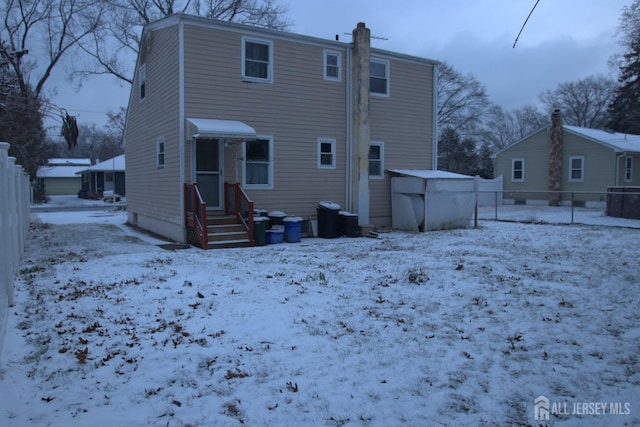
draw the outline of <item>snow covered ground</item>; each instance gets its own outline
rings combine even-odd
[[[105,426],[123,425],[202,426],[349,426],[640,425],[640,287],[639,229],[604,226],[529,224],[481,221],[480,228],[414,234],[382,233],[379,238],[303,239],[300,243],[251,248],[203,251],[195,248],[169,251],[157,246],[162,242],[127,227],[125,213],[110,210],[89,212],[37,213],[16,285],[16,304],[10,311],[3,353],[0,358],[0,425]],[[542,395],[549,399],[550,420],[535,420],[534,400]]]

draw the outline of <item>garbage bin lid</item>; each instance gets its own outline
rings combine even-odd
[[[357,214],[346,211],[341,211],[340,210],[339,215],[343,216],[356,217],[359,215]]]
[[[271,211],[273,212],[269,212],[268,215],[270,217],[285,217],[287,216],[286,213],[285,213],[281,211]]]
[[[264,222],[269,220],[269,218],[267,217],[260,216],[258,217],[254,217],[254,222]]]
[[[286,217],[282,220],[285,222],[302,222],[303,220],[303,218],[299,217]]]
[[[338,212],[341,208],[341,206],[333,202],[329,201],[323,201],[319,203],[319,206],[327,209],[334,210],[338,210]]]

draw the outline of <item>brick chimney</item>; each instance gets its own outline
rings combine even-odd
[[[549,192],[549,206],[559,206],[561,198],[560,193],[550,193],[554,191],[562,191],[562,148],[563,130],[562,115],[560,109],[555,109],[551,116],[550,144],[549,159]]]
[[[370,126],[369,113],[370,79],[370,31],[363,22],[359,22],[353,32],[352,71],[352,142],[354,162],[357,158],[357,166],[352,169],[352,205],[359,218],[359,225],[368,225],[370,200],[369,191],[369,171]]]

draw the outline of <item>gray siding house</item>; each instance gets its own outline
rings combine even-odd
[[[574,197],[575,202],[586,205],[603,206],[605,201],[607,188],[613,186],[640,186],[640,136],[572,126],[561,125],[561,178],[558,190],[564,192],[561,196],[562,203],[568,203],[571,199],[571,192],[575,192]],[[496,177],[502,175],[505,202],[526,203],[545,203],[549,200],[550,176],[551,126],[550,124],[495,154],[495,164],[494,173]]]
[[[276,210],[313,222],[319,201],[330,200],[359,215],[360,225],[391,225],[390,168],[436,169],[436,61],[370,48],[370,32],[361,22],[354,31],[354,42],[346,43],[181,14],[176,15],[145,25],[129,102],[125,133],[128,222],[180,242],[189,241],[196,223],[204,221],[193,199],[205,201],[207,212],[216,210],[229,215],[238,199],[251,200],[253,209]],[[235,212],[249,232],[253,220],[245,204],[241,212]]]

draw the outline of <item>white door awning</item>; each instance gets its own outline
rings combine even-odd
[[[189,136],[195,138],[213,138],[236,141],[251,141],[256,139],[256,133],[255,129],[240,121],[193,118],[187,118],[188,132]]]

